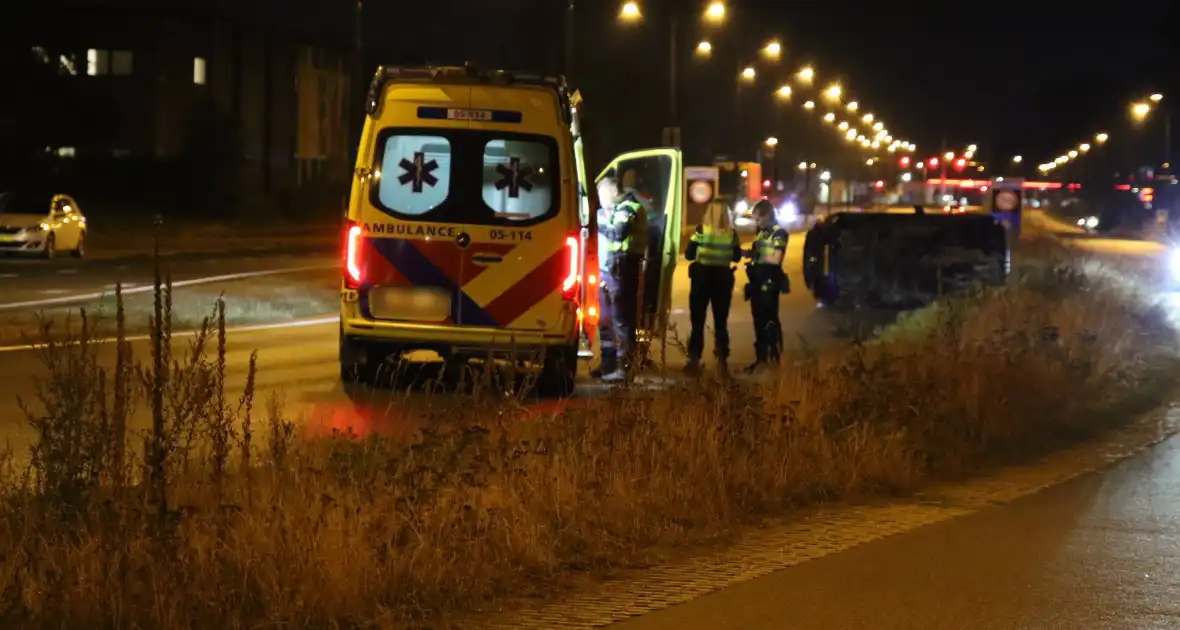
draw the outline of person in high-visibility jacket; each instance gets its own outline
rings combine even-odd
[[[689,305],[691,328],[688,345],[689,360],[685,371],[690,374],[699,374],[704,346],[704,330],[710,305],[713,313],[714,335],[714,350],[718,372],[723,375],[728,375],[729,338],[728,319],[735,284],[734,263],[740,262],[742,254],[739,236],[732,226],[729,211],[724,202],[715,200],[707,206],[703,220],[693,234],[686,250],[686,259],[692,261],[688,269],[690,281]]]
[[[787,231],[777,224],[775,208],[771,202],[763,200],[757,203],[752,211],[758,231],[750,250],[744,254],[750,259],[746,266],[749,281],[745,289],[745,298],[750,301],[755,331],[755,348],[756,362],[746,369],[746,373],[752,373],[764,365],[778,362],[782,351],[782,331],[779,313],[780,294],[789,293],[789,280],[782,268],[789,237]]]
[[[646,253],[648,234],[644,207],[630,191],[620,195],[619,180],[612,170],[599,183],[598,190],[603,208],[608,211],[607,221],[598,225],[599,233],[605,236],[606,250],[598,255],[606,257],[601,283],[608,297],[614,344],[613,356],[608,356],[607,349],[603,349],[601,377],[605,382],[618,382],[626,380],[635,357],[639,283],[642,261]]]

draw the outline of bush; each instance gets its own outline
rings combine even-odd
[[[512,398],[481,397],[439,417],[414,440],[342,434],[319,440],[299,439],[275,401],[259,419],[254,409],[253,368],[240,400],[226,396],[224,329],[215,314],[184,357],[171,357],[167,286],[159,291],[149,364],[134,364],[128,344],[119,342],[114,368],[104,368],[83,327],[78,344],[50,344],[44,356],[51,373],[40,394],[46,412],[29,413],[39,438],[29,476],[10,480],[0,525],[2,627],[393,627],[524,595],[549,595],[574,573],[603,575],[618,567],[646,564],[670,546],[704,542],[808,502],[905,492],[930,479],[959,475],[1037,453],[1120,422],[1131,406],[1157,402],[1177,370],[1172,331],[1160,309],[1127,295],[1116,283],[1056,262],[1035,267],[1006,287],[941,303],[905,318],[874,341],[835,355],[809,356],[761,384],[692,383],[657,392],[630,390],[541,412]],[[129,442],[125,419],[136,404],[151,410],[154,430],[134,449]]]

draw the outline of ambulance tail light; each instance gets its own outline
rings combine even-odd
[[[345,284],[347,288],[358,288],[363,280],[361,253],[363,242],[363,234],[361,226],[355,223],[349,223],[345,234],[344,257]]]
[[[565,242],[565,254],[566,258],[565,271],[562,283],[562,297],[568,301],[574,301],[578,299],[580,286],[579,278],[580,274],[580,254],[581,246],[579,237],[575,235],[568,235]]]

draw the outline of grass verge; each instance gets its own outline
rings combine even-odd
[[[692,383],[660,392],[621,391],[581,407],[537,415],[514,398],[479,397],[441,417],[412,441],[342,435],[303,441],[277,403],[257,412],[250,373],[242,398],[226,399],[223,305],[186,357],[169,356],[168,290],[155,295],[152,354],[139,364],[121,342],[114,365],[101,365],[88,344],[48,347],[44,355],[51,372],[28,419],[40,436],[29,472],[11,471],[0,516],[0,627],[340,627],[397,628],[526,596],[550,596],[577,575],[600,576],[651,560],[653,550],[708,541],[805,503],[906,492],[932,480],[969,474],[1094,434],[1161,400],[1178,373],[1174,333],[1164,312],[1106,277],[1088,274],[1066,260],[1051,260],[1024,270],[1008,286],[939,304],[903,319],[874,341],[837,355],[808,357],[759,384]],[[153,410],[153,429],[145,436],[126,435],[128,410],[138,404]]]

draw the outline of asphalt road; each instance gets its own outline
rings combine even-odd
[[[1004,506],[953,519],[811,561],[680,605],[609,627],[621,630],[764,630],[919,629],[1008,630],[1044,629],[1141,630],[1180,627],[1180,437],[1176,437],[1104,473],[1087,476]]]
[[[315,434],[350,428],[358,432],[398,433],[418,426],[419,408],[426,405],[436,410],[440,405],[461,404],[462,397],[432,396],[427,404],[420,396],[405,396],[402,392],[378,391],[362,387],[344,387],[338,379],[337,328],[332,312],[317,321],[288,323],[262,329],[232,331],[228,337],[228,372],[232,383],[243,383],[251,351],[258,350],[258,388],[260,400],[273,394],[282,396],[287,416],[298,419],[305,430]],[[25,430],[17,397],[32,398],[36,394],[35,382],[45,374],[36,349],[0,350],[0,439],[8,438],[21,447],[30,443],[31,435]],[[817,310],[801,279],[802,235],[790,239],[787,269],[798,288],[782,300],[782,317],[787,343],[819,346],[836,340],[825,314]],[[738,282],[730,318],[731,344],[731,365],[736,369],[754,361],[752,319],[748,304],[740,299],[742,282]],[[689,328],[687,308],[688,281],[686,265],[679,265],[675,281],[672,321],[681,337],[686,341]],[[192,263],[218,265],[218,273],[230,273],[255,266],[277,267],[274,260],[238,259],[234,262]],[[120,272],[117,265],[84,276],[90,283],[109,283],[126,271],[141,272],[130,267]],[[589,367],[585,364],[579,386],[580,397],[593,396],[604,388],[584,374]],[[685,363],[682,353],[673,346],[668,351],[669,368],[678,369]],[[144,361],[150,356],[148,342],[141,340],[133,344],[134,355]],[[148,427],[147,411],[142,409],[132,425]],[[711,328],[706,338],[706,368],[710,362],[712,343]],[[175,353],[186,351],[188,339],[176,339]],[[429,382],[436,374],[427,368],[417,380]],[[114,356],[111,346],[102,347],[103,358]]]

